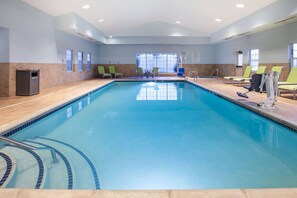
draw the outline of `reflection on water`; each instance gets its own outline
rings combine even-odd
[[[182,90],[178,91],[177,84],[173,83],[161,83],[149,82],[143,84],[136,97],[136,100],[178,100],[178,95],[180,95],[182,94]]]

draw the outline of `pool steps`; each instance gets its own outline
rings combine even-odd
[[[2,151],[1,153],[0,151],[0,184],[0,188],[5,188],[10,180],[14,174],[16,167],[16,163],[14,158],[8,154]]]
[[[48,172],[48,176],[49,178],[47,179],[46,184],[44,188],[49,189],[47,188],[60,189],[73,189],[73,174],[71,166],[69,160],[65,157],[66,156],[56,149],[53,149],[56,151],[58,160],[60,162],[53,164],[55,163],[52,163],[51,157],[48,152],[44,150],[38,151],[39,155],[44,157],[46,163],[49,164]],[[33,146],[49,146],[49,145],[38,143],[35,139],[33,140],[26,140],[25,142]],[[67,166],[69,167],[71,168],[67,168]]]
[[[64,142],[48,138],[40,137],[36,137],[35,139],[29,140],[25,140],[24,143],[37,147],[46,146],[55,150],[57,154],[58,163],[53,163],[51,153],[47,150],[34,150],[34,151],[15,146],[6,146],[0,150],[0,188],[27,188],[36,189],[40,188],[51,189],[101,189],[97,172],[91,160],[81,151],[77,148]],[[75,180],[75,178],[79,178],[79,180]],[[84,172],[79,170],[84,169]]]
[[[46,171],[47,169],[45,163],[43,163],[43,159],[36,153],[33,151],[29,150],[16,146],[6,146],[0,151],[3,151],[13,157],[15,161],[16,168],[14,172],[13,177],[11,177],[6,186],[8,188],[31,188],[36,189],[43,188],[44,182],[46,178]]]
[[[38,142],[44,142],[56,148],[60,148],[60,151],[67,155],[70,161],[75,161],[75,163],[72,163],[74,169],[76,174],[76,177],[81,179],[76,181],[76,184],[75,189],[88,189],[88,188],[100,190],[100,184],[98,176],[97,171],[93,163],[84,153],[74,146],[61,141],[49,138],[41,137],[37,137]],[[84,172],[83,172],[79,170],[83,167],[90,167],[84,170]]]

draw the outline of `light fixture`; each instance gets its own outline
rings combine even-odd
[[[218,18],[214,20],[217,22],[221,22],[223,20]]]
[[[178,24],[182,23],[180,21],[176,21],[177,25]]]
[[[110,36],[109,36],[110,39],[114,37]]]
[[[104,22],[104,19],[99,19],[98,21],[99,23]]]
[[[240,3],[235,6],[238,8],[244,8],[246,6],[244,4],[240,4]]]
[[[91,6],[87,4],[81,7],[84,9],[89,9],[90,7]]]

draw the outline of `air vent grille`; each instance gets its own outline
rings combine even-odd
[[[242,33],[238,35],[238,37],[246,35],[252,32],[250,31],[248,32]]]
[[[283,23],[292,19],[296,18],[296,16],[294,16],[287,18],[276,22],[273,24],[278,24]]]
[[[86,37],[84,35],[78,32],[76,32],[77,34],[83,37]]]

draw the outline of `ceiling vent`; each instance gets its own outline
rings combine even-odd
[[[243,33],[242,33],[237,36],[240,37],[251,33],[251,31]]]
[[[92,41],[94,41],[94,39],[90,37],[88,37],[86,38]]]
[[[230,37],[225,38],[225,40],[229,40],[234,38],[234,36],[230,36]]]
[[[78,32],[76,32],[77,34],[83,37],[84,37],[86,36]]]
[[[278,24],[286,22],[292,19],[296,18],[296,16],[294,16],[287,18],[276,22],[273,24]]]

